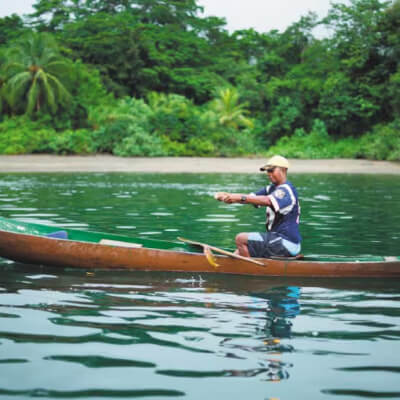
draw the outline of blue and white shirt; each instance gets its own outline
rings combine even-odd
[[[271,201],[272,205],[266,208],[266,230],[275,232],[285,239],[293,243],[297,244],[301,242],[301,236],[299,231],[300,207],[296,188],[287,180],[285,183],[277,186],[273,184],[271,184],[255,193],[256,196],[268,196]]]

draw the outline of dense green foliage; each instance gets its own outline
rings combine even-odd
[[[275,152],[291,157],[314,158],[341,157],[364,157],[400,161],[400,1],[350,0],[349,4],[332,4],[329,14],[320,21],[312,12],[291,25],[283,32],[273,31],[259,33],[251,29],[229,33],[225,28],[225,21],[215,17],[201,17],[201,9],[194,0],[36,0],[33,14],[23,19],[15,15],[0,19],[0,154],[50,152],[62,154],[106,152],[122,156],[152,156],[175,155],[226,156],[263,154]],[[314,29],[322,26],[330,29],[330,35],[322,39],[315,38]]]

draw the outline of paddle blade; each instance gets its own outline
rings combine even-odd
[[[204,246],[203,249],[204,254],[206,258],[210,265],[214,267],[214,268],[218,268],[219,266],[216,261],[212,252],[209,246]]]

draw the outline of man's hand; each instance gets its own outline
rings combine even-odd
[[[229,204],[241,202],[241,196],[243,195],[238,194],[223,192],[219,192],[214,195],[214,196],[217,200],[222,201]]]
[[[218,192],[214,194],[214,198],[219,201],[225,201],[225,200],[229,195],[229,193],[225,192]]]
[[[244,195],[247,198],[245,202],[247,204],[251,204],[256,207],[264,206],[265,207],[269,207],[267,206],[273,207],[272,203],[269,196],[258,196],[251,194],[243,194],[223,192],[218,192],[213,195],[216,200],[224,202],[228,204],[237,203],[242,203],[243,205],[242,198]]]

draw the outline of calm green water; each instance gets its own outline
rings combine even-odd
[[[36,267],[0,260],[0,399],[13,399],[30,397],[96,399],[138,398],[235,399],[325,399],[400,398],[400,282],[395,280],[292,280],[213,275],[95,271]],[[257,189],[265,183],[263,176],[219,174],[212,175],[102,174],[8,174],[0,178],[0,214],[5,217],[93,230],[167,239],[183,236],[217,245],[231,247],[236,232],[262,230],[264,225],[263,210],[241,205],[224,205],[212,199],[211,194],[221,190],[247,192]],[[400,254],[400,178],[387,176],[292,175],[291,179],[299,189],[302,207],[302,230],[304,254],[395,255]]]

